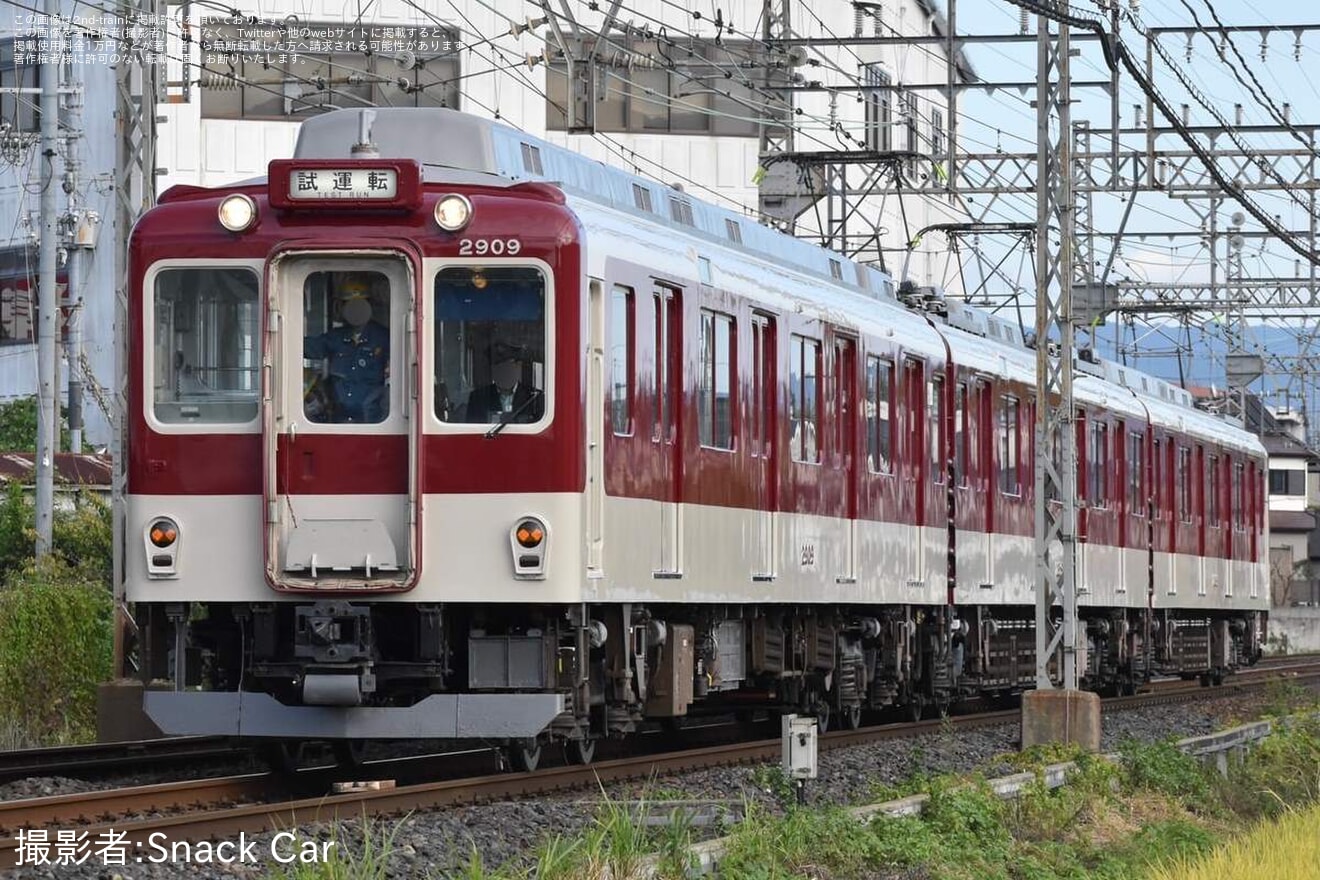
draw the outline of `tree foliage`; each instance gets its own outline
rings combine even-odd
[[[0,404],[0,451],[13,452],[35,452],[36,446],[37,416],[37,401],[35,396],[18,398]],[[60,420],[60,430],[59,449],[67,449],[69,444],[69,435],[66,421],[62,412]]]

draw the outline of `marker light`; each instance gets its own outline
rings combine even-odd
[[[167,519],[159,519],[152,523],[149,532],[149,539],[154,546],[163,549],[172,546],[178,538],[178,531],[175,523]]]
[[[435,203],[434,216],[437,223],[443,230],[450,232],[456,232],[462,229],[469,223],[472,213],[472,205],[466,197],[458,194],[450,194],[442,197]]]
[[[257,208],[253,199],[243,194],[234,194],[224,198],[220,204],[218,214],[221,225],[226,229],[232,232],[243,232],[250,228],[256,222]]]
[[[525,520],[518,525],[515,535],[519,544],[526,548],[531,549],[540,545],[544,538],[544,531],[540,523],[533,520]]]

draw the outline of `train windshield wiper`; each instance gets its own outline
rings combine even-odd
[[[535,401],[544,393],[539,389],[533,389],[526,400],[519,406],[510,412],[501,414],[500,422],[491,427],[485,434],[485,439],[490,439],[498,435],[509,424],[515,420]]]

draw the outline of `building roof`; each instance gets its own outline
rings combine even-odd
[[[1287,434],[1277,433],[1263,433],[1260,437],[1262,443],[1270,456],[1291,456],[1313,460],[1317,458],[1316,454],[1306,446]]]
[[[1269,512],[1269,522],[1271,532],[1311,532],[1316,525],[1314,514],[1304,511],[1291,511],[1277,510]]]
[[[108,490],[111,486],[112,468],[110,455],[74,453],[56,453],[55,458],[55,482],[59,484],[88,487]],[[26,485],[35,482],[35,457],[34,453],[9,452],[0,454],[0,484],[8,484],[16,481]]]

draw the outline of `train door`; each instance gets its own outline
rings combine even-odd
[[[655,419],[653,439],[657,449],[657,462],[662,489],[659,530],[659,556],[655,570],[656,577],[680,577],[682,570],[682,512],[681,508],[682,458],[681,434],[682,366],[681,290],[659,285],[653,295],[655,323]]]
[[[834,357],[836,405],[835,451],[839,472],[845,482],[844,490],[846,526],[843,562],[845,568],[837,580],[842,583],[854,583],[857,578],[857,527],[859,482],[856,468],[858,435],[856,418],[857,380],[856,341],[846,337],[836,337]]]
[[[755,528],[752,538],[756,545],[750,553],[754,566],[752,577],[754,581],[770,581],[776,576],[775,535],[779,477],[776,465],[777,409],[777,351],[775,318],[761,313],[753,313],[751,321],[752,343],[752,359],[750,409],[750,453],[755,475],[753,480]]]
[[[926,497],[929,490],[926,479],[929,464],[927,460],[929,452],[925,437],[926,418],[925,413],[926,394],[925,363],[919,358],[908,358],[904,363],[904,409],[905,413],[904,492],[906,504],[910,505],[916,530],[910,543],[910,576],[915,584],[924,586],[926,582],[926,561],[924,531],[926,523]]]
[[[589,287],[589,331],[587,401],[587,522],[586,527],[587,549],[587,577],[596,578],[602,576],[603,544],[605,392],[605,298],[602,281],[592,278]]]
[[[263,354],[263,422],[267,575],[277,589],[406,589],[420,573],[419,445],[416,428],[418,403],[415,278],[410,262],[401,255],[357,252],[349,254],[288,254],[275,258],[269,266],[266,333]]]

